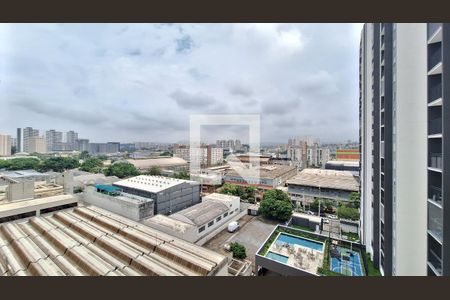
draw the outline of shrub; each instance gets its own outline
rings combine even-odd
[[[124,178],[139,175],[139,171],[137,170],[135,166],[130,163],[126,162],[119,162],[111,165],[107,168],[104,172],[106,176],[116,176],[120,178]]]
[[[230,244],[230,249],[233,254],[233,258],[244,259],[247,257],[246,252],[246,248],[242,245],[236,242],[234,242]]]

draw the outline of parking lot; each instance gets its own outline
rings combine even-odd
[[[257,217],[246,215],[239,220],[240,228],[236,233],[229,233],[226,229],[222,231],[204,245],[204,247],[225,255],[232,255],[224,249],[224,244],[228,244],[232,242],[237,242],[245,246],[246,249],[247,259],[251,261],[254,268],[255,254],[256,252],[275,227],[279,223],[267,220],[259,216]]]

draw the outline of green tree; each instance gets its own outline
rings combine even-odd
[[[172,153],[168,151],[165,151],[161,153],[160,156],[173,156],[173,154]]]
[[[240,259],[244,259],[247,257],[246,252],[246,248],[242,245],[236,242],[232,242],[230,245],[230,249],[233,254],[233,257],[236,258]]]
[[[227,184],[224,184],[219,193],[231,195],[238,196],[243,200],[248,200],[246,201],[254,202],[255,200],[256,188],[251,186],[245,187],[240,186],[226,183]]]
[[[42,162],[36,169],[39,171],[43,172],[47,171],[62,172],[69,169],[73,169],[79,167],[79,163],[78,159],[70,157],[52,157],[42,161]]]
[[[82,163],[79,169],[86,172],[95,173],[101,173],[103,165],[103,163],[100,159],[93,157],[89,157]]]
[[[105,169],[104,174],[107,176],[116,176],[120,178],[123,178],[135,176],[139,175],[139,172],[134,165],[128,162],[118,162],[111,165],[107,168]]]
[[[86,151],[82,151],[79,156],[80,159],[85,160],[89,158],[90,156],[89,152],[85,150]]]
[[[12,146],[11,149],[11,153],[12,155],[16,153],[17,153],[17,147],[16,146]]]
[[[359,220],[360,214],[358,209],[350,207],[344,206],[346,205],[342,205],[338,207],[337,212],[339,218],[346,219],[355,220]]]
[[[360,193],[358,192],[352,192],[349,197],[350,202],[349,205],[351,207],[358,209],[360,208]]]
[[[0,169],[13,170],[37,169],[38,168],[40,164],[40,160],[35,158],[13,158],[15,159],[7,160],[1,160],[0,163]]]
[[[260,206],[259,210],[262,215],[267,218],[276,219],[282,221],[286,221],[292,216],[293,205],[287,193],[284,192],[278,189],[272,189],[265,192],[262,200]]]
[[[146,173],[145,171],[145,175],[149,175],[158,176],[162,175],[162,172],[160,167],[156,166],[152,166]]]
[[[108,160],[108,157],[105,155],[98,155],[97,158],[103,161]]]
[[[190,174],[186,171],[181,171],[179,172],[175,172],[173,175],[173,177],[179,179],[190,180]]]

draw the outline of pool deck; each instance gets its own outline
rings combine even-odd
[[[323,251],[318,251],[314,249],[295,244],[277,243],[277,241],[281,233],[279,233],[277,237],[270,247],[269,246],[269,251],[283,256],[288,257],[287,265],[304,270],[311,273],[317,273],[318,268],[320,268],[323,264],[323,259],[324,255]],[[284,234],[293,236],[302,239],[307,239],[303,237],[285,233]]]

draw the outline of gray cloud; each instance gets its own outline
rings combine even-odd
[[[230,87],[230,92],[232,95],[236,95],[241,96],[248,97],[254,94],[251,88],[243,85],[237,84],[236,84]]]
[[[0,105],[2,112],[0,131],[15,135],[15,128],[29,126],[47,130],[56,126],[61,130],[76,130],[82,136],[95,141],[119,140],[125,142],[140,140],[168,142],[189,139],[189,118],[191,114],[226,114],[255,113],[261,116],[261,140],[271,142],[284,142],[290,137],[305,134],[315,135],[323,141],[337,141],[358,138],[358,50],[361,25],[343,24],[0,24]],[[248,134],[245,130],[221,127],[206,131],[211,140]]]
[[[214,98],[210,96],[205,95],[201,93],[188,93],[180,89],[176,90],[170,94],[170,97],[175,100],[178,105],[183,108],[187,108],[187,109],[207,107],[212,105],[216,102]]]

